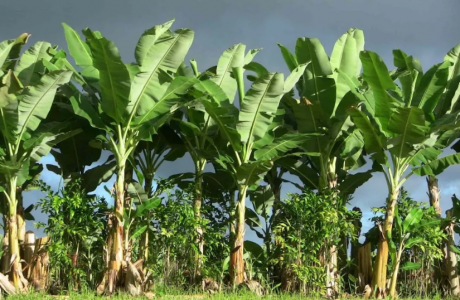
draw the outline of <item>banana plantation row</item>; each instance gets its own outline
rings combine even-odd
[[[125,286],[131,294],[138,294],[156,284],[202,284],[205,289],[221,290],[223,286],[256,286],[256,280],[266,287],[288,291],[337,297],[341,293],[372,292],[375,297],[406,295],[460,294],[457,275],[457,249],[453,241],[458,204],[456,197],[448,219],[441,218],[437,176],[449,166],[460,163],[460,153],[444,155],[443,150],[452,146],[460,135],[460,44],[449,51],[444,60],[424,72],[419,61],[400,50],[393,50],[394,67],[391,71],[376,53],[364,49],[364,33],[357,29],[350,29],[337,40],[330,57],[317,38],[298,38],[294,52],[278,45],[291,74],[272,72],[253,60],[260,49],[248,50],[240,43],[224,51],[216,65],[201,71],[194,59],[187,66],[184,61],[195,37],[191,29],[171,30],[172,21],[145,30],[135,46],[135,63],[123,62],[116,46],[99,32],[85,28],[82,36],[63,23],[68,53],[46,42],[38,42],[20,54],[29,37],[28,33],[0,43],[0,184],[3,221],[6,236],[2,267],[17,292],[27,290],[30,267],[20,259],[25,237],[25,219],[31,219],[32,206],[23,208],[22,193],[38,187],[47,195],[36,204],[49,216],[48,224],[41,224],[51,239],[47,249],[50,256],[49,284],[66,289],[88,287],[110,294]],[[355,190],[370,179],[374,172],[383,172],[388,191],[385,206],[375,209],[374,226],[366,235],[365,244],[358,243],[361,216],[359,208],[348,210],[346,206]],[[431,207],[424,206],[410,198],[402,187],[413,174],[427,177]],[[171,163],[189,154],[196,170],[160,180],[156,173],[161,165]],[[57,193],[38,179],[43,169],[40,158],[52,154],[57,164],[45,166],[63,178],[63,185]],[[105,199],[90,194],[116,174],[114,188],[106,188],[114,198],[114,206],[110,212]],[[281,195],[282,182],[292,182],[302,193]],[[246,228],[250,228],[263,241],[262,245],[245,240]],[[107,158],[103,164],[92,167],[102,156]],[[287,179],[297,176],[301,185]]]

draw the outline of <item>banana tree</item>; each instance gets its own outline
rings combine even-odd
[[[17,40],[4,41],[0,45],[1,52],[2,82],[0,96],[0,130],[2,137],[0,149],[0,163],[2,190],[7,201],[8,210],[9,252],[12,262],[11,278],[17,290],[23,287],[18,238],[17,207],[19,199],[18,192],[30,177],[30,168],[42,157],[48,154],[53,144],[66,137],[59,134],[64,124],[53,122],[44,122],[51,108],[57,89],[70,80],[71,72],[60,70],[46,73],[43,61],[50,58],[47,52],[52,46],[47,42],[38,42],[26,51],[21,57],[17,66],[12,62],[11,57],[17,57],[21,47],[16,46],[27,42],[27,34],[18,44]],[[18,51],[12,54],[11,51]]]
[[[215,152],[214,147],[218,144],[215,140],[219,138],[219,128],[204,108],[200,102],[195,102],[183,108],[184,115],[174,119],[174,125],[182,139],[185,147],[191,157],[195,167],[194,182],[195,195],[193,204],[197,227],[197,241],[198,255],[196,259],[196,274],[200,275],[202,262],[201,258],[204,254],[204,249],[203,230],[199,225],[201,222],[201,209],[203,193],[203,182],[205,167],[208,162],[212,161]],[[204,72],[199,72],[196,61],[191,60],[191,68],[186,67],[185,64],[178,70],[178,75],[182,75],[196,78],[202,81],[210,80],[224,92],[218,96],[226,98],[231,103],[233,103],[237,89],[237,83],[232,76],[232,72],[233,68],[242,68],[247,65],[249,65],[260,49],[254,49],[245,54],[246,45],[241,44],[237,44],[224,51],[219,60],[217,66],[208,69]],[[214,178],[220,175],[215,173]]]
[[[220,136],[227,142],[219,149],[218,156],[215,160],[223,166],[238,184],[238,193],[235,211],[236,221],[230,263],[230,273],[233,284],[241,284],[244,279],[244,265],[243,260],[245,228],[246,197],[249,187],[255,188],[256,185],[270,169],[275,160],[283,156],[284,152],[301,146],[309,139],[310,135],[286,134],[275,137],[271,126],[278,109],[281,97],[286,93],[290,92],[304,71],[305,65],[298,66],[285,81],[282,73],[269,73],[264,67],[259,64],[253,62],[244,67],[256,72],[257,76],[249,90],[245,93],[242,67],[234,67],[231,72],[237,83],[237,89],[240,102],[240,110],[236,108],[222,89],[211,80],[200,81],[194,88],[204,93],[201,102],[218,127]]]
[[[394,51],[395,64],[399,69],[390,73],[382,60],[375,52],[363,51],[360,56],[363,66],[363,83],[355,78],[351,78],[341,73],[354,92],[361,100],[363,110],[359,109],[358,105],[347,110],[350,116],[363,135],[366,153],[370,155],[375,167],[384,173],[388,189],[385,219],[381,231],[374,271],[372,286],[378,288],[374,290],[380,298],[386,294],[385,284],[387,279],[388,247],[388,235],[391,234],[395,208],[400,189],[404,183],[412,174],[427,175],[439,174],[444,168],[451,164],[457,163],[459,155],[455,154],[439,158],[442,151],[436,146],[436,142],[441,139],[446,130],[457,127],[457,113],[446,114],[436,119],[434,113],[443,91],[447,86],[450,62],[446,61],[435,65],[424,74],[418,61],[399,50]],[[397,77],[401,83],[401,88],[393,82]],[[398,67],[403,63],[404,69]]]
[[[291,112],[290,123],[301,133],[316,133],[320,135],[308,145],[308,150],[320,154],[316,156],[304,156],[297,160],[290,158],[281,162],[283,167],[292,174],[298,176],[306,187],[318,190],[321,194],[326,189],[338,190],[345,197],[352,195],[356,188],[365,183],[372,176],[370,171],[350,175],[349,171],[361,167],[364,163],[362,156],[363,144],[363,138],[361,134],[354,126],[347,113],[347,109],[357,104],[359,100],[339,72],[350,77],[358,77],[361,70],[361,63],[359,59],[359,54],[364,48],[364,33],[358,29],[350,29],[338,39],[329,58],[319,40],[315,38],[298,38],[294,55],[286,47],[279,45],[287,66],[291,69],[303,63],[309,64],[296,88],[302,100],[297,100],[292,97],[283,98]],[[337,271],[338,259],[336,245],[327,250],[326,261],[328,296],[332,296],[338,294]]]
[[[109,294],[113,292],[120,278],[119,271],[125,259],[123,250],[129,245],[122,245],[126,240],[123,235],[125,208],[125,171],[128,159],[141,140],[151,140],[151,135],[156,132],[177,108],[187,100],[183,96],[196,80],[181,76],[173,77],[191,46],[195,33],[188,29],[181,29],[174,32],[170,30],[173,20],[161,25],[155,26],[143,33],[136,47],[135,54],[136,63],[127,64],[122,62],[118,49],[98,31],[82,30],[87,40],[83,42],[78,34],[64,23],[64,29],[69,51],[80,71],[74,73],[75,81],[80,81],[87,94],[77,90],[70,98],[75,113],[87,119],[93,127],[103,130],[105,134],[98,137],[101,147],[112,152],[114,158],[97,168],[105,175],[116,168],[116,196],[112,221],[110,260],[109,269],[103,282]],[[64,63],[63,68],[69,68]]]

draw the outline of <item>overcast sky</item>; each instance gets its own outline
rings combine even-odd
[[[264,48],[255,59],[272,71],[288,72],[277,46],[278,42],[293,50],[297,37],[318,37],[329,54],[335,42],[344,32],[353,27],[362,29],[366,37],[365,49],[378,52],[392,68],[392,50],[398,48],[420,59],[425,70],[435,63],[441,62],[447,51],[460,42],[460,29],[458,21],[460,0],[364,0],[360,1],[258,0],[198,0],[190,1],[166,0],[162,1],[132,0],[87,0],[71,1],[43,0],[37,1],[15,0],[2,0],[0,4],[0,40],[15,38],[23,32],[32,33],[28,46],[39,40],[47,41],[67,50],[61,23],[65,22],[79,32],[86,27],[100,31],[118,46],[124,61],[131,63],[134,59],[134,49],[138,39],[144,30],[172,19],[176,20],[172,29],[189,28],[195,30],[195,38],[187,59],[197,59],[200,71],[216,64],[222,52],[234,44],[242,43],[251,48]],[[364,232],[371,226],[366,220],[371,216],[370,207],[383,205],[387,194],[386,185],[381,174],[376,174],[369,182],[357,190],[350,206],[359,206],[364,212]],[[460,167],[451,167],[439,177],[443,211],[451,207],[451,195],[459,192],[459,177]],[[427,201],[425,178],[413,176],[405,185],[411,196],[420,201]],[[193,172],[193,166],[188,158],[179,161],[164,164],[158,174],[163,177],[182,172]],[[59,177],[44,171],[42,178],[51,186],[58,187]],[[25,205],[35,202],[40,193],[32,192],[25,195]],[[284,185],[283,194],[297,191],[292,186]],[[43,162],[52,162],[52,158],[46,157]],[[36,213],[37,218],[43,220],[44,216]],[[30,222],[28,229],[33,229]]]

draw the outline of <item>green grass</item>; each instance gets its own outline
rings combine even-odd
[[[85,300],[102,300],[106,299],[115,300],[122,300],[135,299],[143,300],[148,299],[146,296],[134,297],[127,295],[121,295],[113,296],[109,298],[105,297],[99,297],[92,294],[72,294],[69,296],[56,296],[33,294],[29,294],[27,295],[20,295],[7,297],[10,300],[50,300],[54,299]],[[260,299],[262,298],[250,294],[226,294],[210,295],[205,294],[201,295],[156,295],[155,299],[184,300],[190,299],[191,300],[195,299],[222,300],[226,299],[231,300],[253,300]],[[273,295],[263,296],[262,299],[285,300],[298,300],[296,299],[308,300],[300,295],[292,296],[285,295],[281,296]],[[307,298],[312,300],[315,298]]]
[[[168,295],[156,294],[155,299],[184,300],[191,299],[191,300],[195,299],[224,300],[251,300],[262,299],[285,300],[309,300],[324,299],[322,298],[309,298],[299,295],[269,295],[261,298],[250,294],[224,294],[210,295],[206,294],[198,295]],[[143,300],[148,298],[144,296],[138,297],[134,297],[124,294],[113,296],[109,298],[105,297],[99,297],[92,294],[72,294],[69,296],[53,296],[42,294],[28,294],[26,295],[20,295],[8,297],[11,300],[50,300],[54,299],[85,300],[102,300],[106,299],[115,300],[121,300],[136,299]],[[360,296],[354,299],[362,299]],[[414,300],[421,298],[412,298]]]

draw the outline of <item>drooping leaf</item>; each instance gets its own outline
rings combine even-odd
[[[25,89],[22,94],[18,106],[19,115],[18,116],[17,130],[20,140],[27,130],[33,131],[37,129],[42,120],[46,118],[53,102],[56,91],[60,86],[67,83],[70,79],[72,73],[69,71],[53,71],[41,77],[38,83]]]
[[[281,165],[293,175],[297,176],[302,182],[306,188],[317,189],[319,182],[319,177],[318,173],[306,164],[296,160],[293,158],[283,158],[279,160],[278,159],[277,164]]]
[[[286,134],[281,136],[268,145],[254,152],[254,156],[256,160],[270,160],[278,158],[282,156],[287,152],[292,149],[300,147],[308,141],[314,139],[318,134],[300,134],[294,133],[292,134]],[[319,155],[319,153],[311,153],[311,155]]]
[[[115,160],[110,162],[102,165],[97,166],[86,171],[83,176],[83,180],[82,185],[86,190],[87,192],[91,192],[95,190],[100,184],[109,180],[113,175],[115,171],[117,166]]]
[[[363,185],[366,182],[372,177],[372,171],[365,171],[367,172],[363,172],[352,174],[348,174],[342,182],[340,183],[339,188],[340,192],[345,195],[353,195],[356,189]]]
[[[431,175],[436,176],[440,174],[451,165],[456,165],[460,164],[460,153],[454,153],[431,161],[423,165],[418,168],[413,168],[412,171],[415,174],[421,176]]]
[[[273,192],[270,187],[270,185],[267,185],[263,186],[258,186],[258,188],[250,193],[250,199],[253,205],[255,210],[258,214],[263,216],[268,215],[269,212],[274,203],[275,199]]]
[[[264,255],[264,251],[261,245],[258,244],[252,241],[247,240],[245,241],[244,242],[244,250],[252,254],[254,258],[259,258]]]

